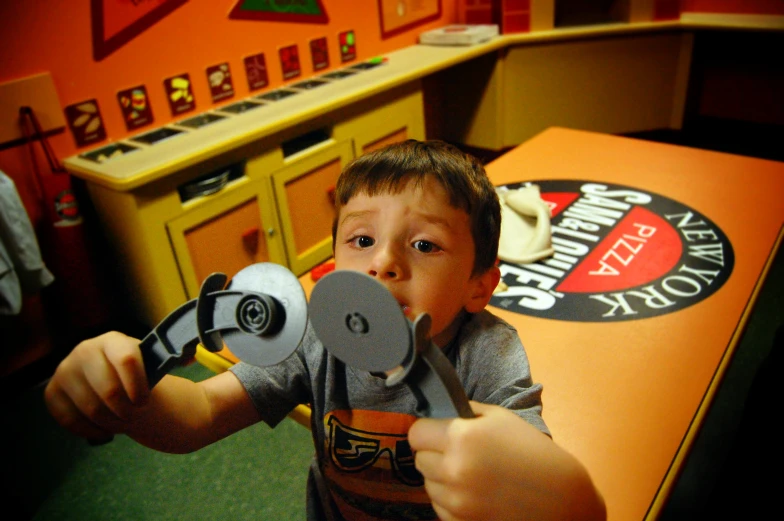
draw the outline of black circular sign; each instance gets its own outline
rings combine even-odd
[[[642,319],[674,312],[695,304],[715,293],[728,279],[734,267],[734,253],[728,238],[710,219],[691,208],[661,195],[621,185],[576,180],[530,181],[539,187],[542,199],[551,207],[552,256],[529,264],[500,263],[504,288],[493,295],[490,304],[509,311],[550,319],[587,322],[604,322]],[[501,187],[512,190],[520,188],[529,183],[518,183]]]

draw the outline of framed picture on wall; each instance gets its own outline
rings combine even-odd
[[[95,61],[100,61],[127,43],[189,0],[160,0],[153,2],[142,2],[123,0],[91,0],[91,16],[93,55]]]
[[[441,0],[378,0],[381,31],[382,38],[385,39],[441,17]]]

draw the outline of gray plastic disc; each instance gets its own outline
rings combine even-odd
[[[257,263],[244,268],[234,276],[227,287],[228,290],[251,291],[268,295],[277,300],[283,308],[285,321],[278,331],[272,334],[256,336],[239,330],[225,331],[222,336],[230,351],[243,361],[256,366],[272,366],[291,356],[299,345],[304,335],[308,316],[307,300],[303,289],[297,277],[284,266],[272,263]]]
[[[343,362],[355,368],[375,372],[388,371],[402,364],[412,348],[411,327],[404,315],[399,304],[388,290],[380,283],[368,275],[354,271],[337,270],[330,273],[321,278],[313,289],[310,300],[310,318],[316,334],[329,352]]]

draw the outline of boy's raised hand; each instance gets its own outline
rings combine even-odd
[[[409,442],[416,455],[416,467],[424,476],[426,489],[441,521],[548,519],[601,520],[606,518],[605,505],[586,470],[575,458],[517,415],[503,407],[471,402],[471,407],[478,417],[471,419],[421,419],[416,421],[409,431]]]
[[[46,387],[44,395],[47,407],[58,423],[75,434],[96,442],[107,441],[114,434],[125,432],[136,411],[147,402],[150,392],[138,340],[116,332],[111,332],[81,342],[60,364]]]

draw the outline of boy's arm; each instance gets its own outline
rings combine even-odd
[[[167,374],[150,392],[148,386],[138,340],[116,333],[108,333],[81,343],[61,362],[47,386],[44,394],[47,406],[55,419],[67,429],[80,436],[97,441],[108,439],[111,435],[124,433],[146,446],[166,452],[181,453],[194,451],[258,421],[259,416],[244,388],[232,373],[226,372],[198,383]]]
[[[607,518],[604,501],[583,465],[544,434],[504,407],[471,402],[471,406],[478,417],[471,419],[419,419],[409,430],[409,442],[415,453],[416,468],[424,475],[426,489],[440,519],[447,521],[492,519],[497,521],[523,519],[600,521]]]

